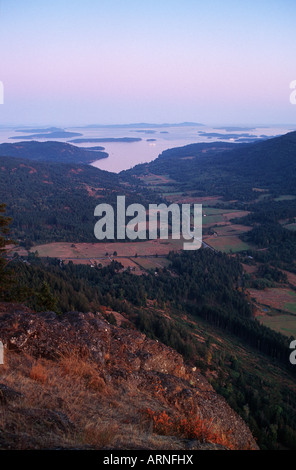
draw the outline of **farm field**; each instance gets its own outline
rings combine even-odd
[[[222,225],[214,228],[214,230],[218,235],[219,236],[228,236],[237,235],[248,232],[248,231],[252,230],[252,227],[248,226],[241,225],[235,224],[231,224],[233,225]]]
[[[174,184],[177,183],[173,180],[167,175],[159,175],[151,174],[152,173],[142,176],[138,176],[138,178],[148,185],[154,185],[159,186],[157,185],[162,185],[170,183]]]
[[[267,288],[263,290],[249,289],[250,296],[255,299],[257,304],[261,306],[267,306],[274,309],[296,314],[296,292],[293,291],[287,288]]]
[[[289,230],[296,231],[296,223],[292,223],[292,224],[285,225],[284,227]]]
[[[266,326],[272,329],[289,337],[294,336],[296,339],[296,316],[287,314],[279,315],[271,315],[267,314],[258,318],[261,323]]]
[[[282,195],[274,199],[276,201],[285,201],[294,200],[296,197],[295,195]]]
[[[131,258],[132,261],[136,263],[140,266],[145,270],[147,270],[167,267],[170,263],[170,262],[167,258],[163,258],[154,257],[150,258]],[[118,259],[119,262],[122,262],[121,259]]]
[[[245,273],[249,274],[253,274],[257,271],[258,267],[257,265],[250,265],[242,263],[243,268]]]
[[[207,228],[217,224],[218,225],[231,225],[231,220],[236,218],[240,218],[245,216],[250,213],[247,211],[239,211],[227,209],[220,209],[207,207],[203,207],[203,227]]]
[[[294,336],[296,339],[296,292],[284,287],[280,288],[269,288],[262,290],[250,289],[248,290],[250,295],[256,302],[256,306],[257,310],[256,315],[257,319],[264,325],[289,337]]]
[[[194,196],[194,192],[190,192],[188,191],[187,193],[179,192],[173,191],[175,192],[165,192],[163,195],[168,201],[173,203],[196,204],[202,204],[204,208],[205,207],[209,207],[214,206],[218,203],[222,203],[221,198],[220,196],[216,197],[214,196],[202,197]]]
[[[241,240],[238,236],[234,235],[230,236],[212,237],[207,237],[205,242],[216,250],[221,251],[226,253],[230,253],[231,251],[234,253],[251,249],[251,246]]]
[[[40,257],[50,257],[62,259],[97,259],[95,260],[103,259],[110,256],[114,257],[118,256],[125,257],[145,256],[162,255],[166,255],[171,251],[180,251],[183,247],[183,240],[161,240],[157,239],[140,242],[88,243],[82,243],[58,242],[34,246],[31,250],[33,252],[37,251]]]
[[[291,273],[287,271],[283,271],[287,276],[289,284],[290,284],[295,287],[296,287],[296,274]]]

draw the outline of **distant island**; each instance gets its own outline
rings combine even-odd
[[[119,142],[117,143],[123,142],[128,143],[139,142],[143,140],[140,138],[135,138],[125,137],[123,138],[87,138],[75,139],[68,141],[71,143],[100,143],[98,142],[105,143],[110,143]]]
[[[89,151],[104,151],[105,149],[105,147],[99,146],[95,146],[91,147],[78,147],[82,150]]]
[[[83,134],[75,132],[70,132],[62,130],[56,130],[58,131],[54,131],[45,133],[36,133],[28,135],[23,136],[14,136],[9,138],[9,139],[16,140],[23,140],[42,139],[54,139],[65,138],[82,136]],[[24,132],[28,132],[30,131],[26,131]]]
[[[226,127],[217,127],[213,129],[220,130],[224,130],[228,132],[243,131],[251,131],[257,129],[253,127],[241,127],[233,126],[230,126]]]
[[[151,129],[148,130],[144,129],[142,130],[132,130],[129,132],[143,133],[148,134],[152,134],[156,133],[156,131]]]
[[[199,135],[205,137],[220,139],[225,140],[231,140],[233,139],[238,140],[245,139],[252,140],[257,140],[258,136],[253,134],[247,133],[226,133],[208,132],[198,131]]]
[[[41,133],[39,132],[46,133],[44,132],[48,133],[64,131],[64,129],[63,128],[53,127],[50,127],[46,128],[30,128],[16,129],[15,132],[24,133]]]

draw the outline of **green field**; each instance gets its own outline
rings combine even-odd
[[[289,230],[296,231],[296,223],[292,223],[292,224],[285,225],[284,228],[288,229]]]
[[[295,298],[295,302],[291,303],[289,303],[289,302],[284,305],[285,310],[289,310],[288,311],[296,314],[296,300]]]
[[[273,200],[277,201],[281,202],[279,201],[285,201],[294,200],[296,197],[295,195],[282,195],[278,197]]]
[[[203,217],[203,226],[211,226],[220,223],[224,221],[223,216],[223,215],[218,214],[216,215],[207,215]]]
[[[251,230],[251,228],[252,227],[235,224],[231,225],[223,225],[215,227],[214,230],[218,235],[219,236],[229,236],[238,235],[247,232]]]
[[[237,212],[234,210],[230,210],[218,208],[212,207],[203,207],[203,213],[207,215],[208,216],[218,215],[222,215],[226,213]]]
[[[260,322],[264,325],[268,327],[289,337],[292,336],[296,338],[296,316],[287,314],[281,314],[279,315],[267,315],[260,318]]]
[[[227,253],[233,252],[234,253],[251,249],[251,246],[244,242],[237,236],[225,236],[221,237],[220,237],[208,239],[205,242],[217,250]]]

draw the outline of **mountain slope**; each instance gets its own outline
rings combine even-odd
[[[121,184],[118,175],[101,170],[88,165],[41,162],[31,160],[0,156],[0,201],[7,204],[7,214],[13,218],[13,222],[11,226],[13,237],[35,241],[82,241],[95,242],[94,227],[96,220],[94,216],[94,208],[101,202],[113,204],[116,200],[116,196],[126,194],[127,201],[140,202],[146,196],[139,196],[135,194],[132,187]]]
[[[123,173],[123,177],[130,174],[139,175],[147,173],[168,175],[182,186],[182,189],[192,189],[209,194],[223,195],[229,198],[237,198],[241,200],[251,200],[254,196],[253,188],[257,188],[269,190],[279,194],[296,194],[296,132],[292,132],[282,136],[251,144],[224,144],[215,142],[210,144],[193,144],[180,148],[170,149],[164,152],[154,161],[148,164],[139,165],[133,169]]]
[[[106,448],[107,443],[113,449],[186,449],[190,439],[195,448],[203,448],[202,442],[231,449],[257,449],[257,445],[244,422],[214,390],[202,375],[185,364],[181,356],[172,349],[148,338],[127,325],[123,328],[111,325],[99,314],[71,312],[60,317],[50,312],[36,314],[19,305],[0,304],[0,335],[6,346],[5,357],[5,370],[0,376],[0,405],[2,409],[1,434],[0,447],[33,449],[90,445],[94,448]],[[157,426],[157,416],[170,418],[163,427]],[[180,422],[184,424],[177,431],[170,423]],[[196,426],[187,429],[186,423]],[[153,429],[151,418],[155,416]]]

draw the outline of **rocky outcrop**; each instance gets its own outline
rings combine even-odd
[[[175,413],[188,413],[193,409],[198,409],[202,417],[213,421],[223,432],[231,431],[233,440],[237,448],[258,448],[250,431],[242,419],[231,409],[223,398],[217,394],[203,375],[185,364],[181,355],[171,348],[148,338],[143,334],[133,329],[120,328],[108,323],[101,314],[72,312],[60,316],[52,312],[35,313],[17,306],[1,305],[0,310],[0,338],[5,345],[7,355],[11,352],[57,361],[61,355],[74,350],[81,356],[85,355],[97,364],[102,379],[106,385],[114,389],[121,387],[127,389],[131,387],[138,392],[148,394],[155,403],[156,408],[162,407]],[[66,423],[65,418],[52,412],[53,422]],[[0,388],[0,398],[10,394],[3,384]],[[33,410],[28,418],[33,419],[35,411]]]

